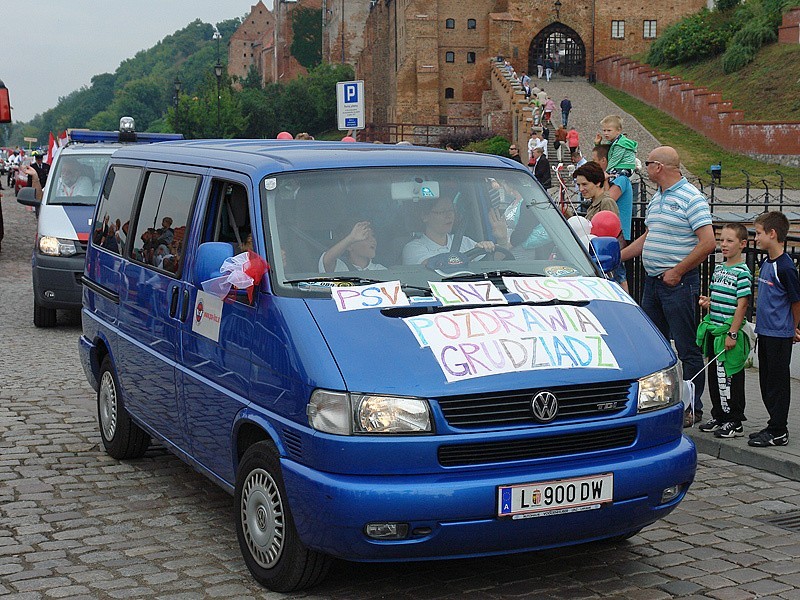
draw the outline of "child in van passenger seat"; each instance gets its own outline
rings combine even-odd
[[[325,273],[345,271],[386,270],[385,266],[371,261],[376,255],[377,242],[369,221],[359,221],[353,225],[348,234],[320,256],[318,268],[320,273]]]

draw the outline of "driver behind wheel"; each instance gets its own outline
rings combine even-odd
[[[407,243],[403,249],[402,256],[403,264],[409,265],[420,264],[427,266],[428,258],[447,253],[465,253],[477,247],[490,252],[495,251],[495,243],[491,241],[476,242],[467,236],[461,238],[460,247],[452,248],[454,237],[452,232],[456,219],[456,210],[452,199],[444,196],[423,205],[422,222],[424,226],[424,232],[422,236]],[[498,245],[509,249],[508,229],[502,213],[496,209],[490,209],[489,216],[492,231]]]

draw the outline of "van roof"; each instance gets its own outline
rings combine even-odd
[[[271,173],[350,167],[414,166],[454,166],[469,167],[512,168],[529,171],[515,161],[498,156],[468,152],[454,152],[424,147],[382,144],[289,140],[192,140],[156,143],[138,146],[127,146],[114,153],[114,160],[131,159],[221,168],[228,168],[259,176]]]

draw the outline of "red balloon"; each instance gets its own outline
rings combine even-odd
[[[292,140],[294,139],[291,133],[285,131],[281,131],[276,137],[276,139],[281,140]]]
[[[355,138],[354,138],[351,136],[345,136],[340,140],[343,142],[348,142],[353,143],[351,142],[356,142]]]
[[[592,227],[591,233],[596,236],[614,237],[618,237],[621,231],[621,223],[618,215],[611,211],[604,210],[599,212],[591,219]]]

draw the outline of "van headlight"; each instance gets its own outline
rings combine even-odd
[[[681,402],[682,380],[682,370],[679,362],[672,367],[639,380],[638,411],[643,412],[667,407],[677,403]]]
[[[73,240],[57,238],[50,236],[43,236],[39,238],[38,246],[40,253],[51,256],[71,256],[76,255],[77,251]]]
[[[394,434],[427,433],[432,431],[429,403],[422,399],[368,394],[352,394],[315,389],[306,408],[310,426],[319,431],[340,435],[363,434]]]

